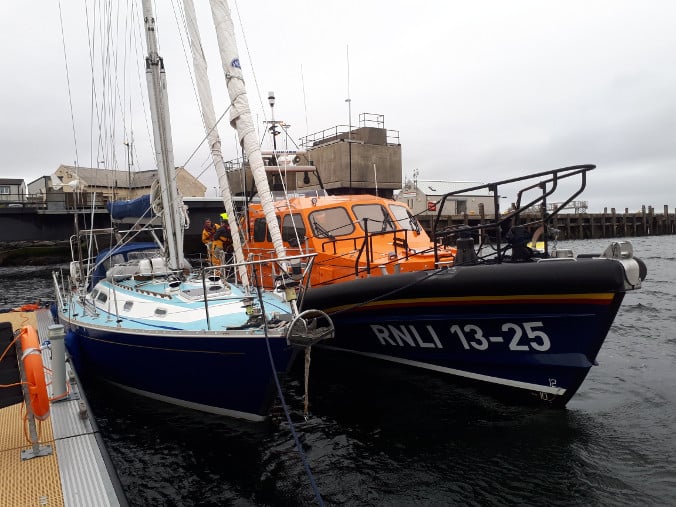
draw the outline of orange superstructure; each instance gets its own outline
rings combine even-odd
[[[289,255],[311,252],[316,254],[311,280],[311,286],[325,285],[364,277],[432,269],[441,264],[452,264],[455,254],[455,247],[437,247],[438,259],[435,260],[434,244],[404,203],[370,195],[328,196],[317,195],[312,197],[300,196],[276,201],[275,206],[284,244]],[[266,220],[260,204],[252,204],[249,209],[248,220],[246,228],[245,255],[251,258],[269,258],[274,256],[274,248],[266,227]],[[272,284],[269,276],[264,278],[266,287]]]

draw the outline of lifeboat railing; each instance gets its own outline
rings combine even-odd
[[[374,251],[373,244],[374,236],[393,235],[394,258],[399,259],[399,250],[403,250],[403,258],[408,260],[410,252],[408,245],[408,229],[401,230],[395,229],[391,230],[370,232],[368,226],[369,221],[373,219],[365,218],[362,221],[362,228],[364,232],[363,240],[358,250],[354,265],[355,269],[355,277],[360,273],[360,263],[363,255],[365,259],[365,267],[363,270],[367,275],[371,273],[371,265],[374,261],[373,252]],[[397,234],[403,231],[403,238]]]
[[[488,236],[495,244],[495,255],[491,262],[501,263],[506,259],[506,252],[510,247],[509,238],[503,237],[505,232],[503,229],[507,226],[516,227],[543,227],[544,257],[548,256],[548,230],[554,217],[586,189],[586,174],[597,167],[591,163],[566,167],[539,172],[528,175],[460,189],[441,196],[436,203],[437,212],[433,223],[432,234],[435,251],[435,262],[439,262],[439,245],[446,244],[460,235],[471,237],[480,234],[484,237]],[[451,226],[440,230],[440,222],[443,215],[445,204],[454,196],[471,194],[485,189],[492,196],[494,207],[494,219],[474,226],[466,225]],[[579,182],[573,193],[553,210],[547,205],[547,199],[557,191],[562,180],[579,177]],[[504,195],[505,188],[520,182],[525,182],[526,186],[518,190],[512,207],[503,214],[500,210],[500,200]],[[523,216],[534,210],[540,211],[540,218],[522,223]],[[538,192],[536,196],[526,202],[525,196],[533,191]]]

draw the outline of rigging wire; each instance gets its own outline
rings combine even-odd
[[[72,98],[69,69],[68,64],[65,41],[65,37],[61,4],[61,0],[59,0],[58,6],[59,8],[59,14],[64,60],[69,101],[69,105],[73,137],[75,154],[75,167],[79,166],[79,159],[77,139],[74,117]]]
[[[197,152],[202,145],[207,140],[209,135],[213,130],[217,128],[218,125],[225,115],[229,110],[231,106],[228,106],[228,107],[221,115],[217,120],[215,124],[212,128],[212,129],[207,132],[204,137],[198,145],[190,156],[189,156],[184,165],[188,163]]]
[[[262,94],[258,82],[252,57],[249,48],[245,30],[244,29],[237,0],[234,0],[236,15],[237,13],[237,19],[240,27],[240,31],[244,44],[249,62],[250,62],[251,74],[253,78],[256,91],[256,96],[259,102],[260,108],[263,114],[264,123],[267,123],[267,118],[266,109],[263,103]],[[259,133],[259,138],[261,137]]]

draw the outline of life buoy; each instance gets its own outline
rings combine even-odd
[[[16,307],[11,309],[12,312],[30,312],[35,311],[40,309],[41,307],[39,304],[35,303],[30,303],[32,304],[27,304],[23,305],[20,307]]]
[[[49,408],[50,408],[42,359],[37,333],[31,325],[22,326],[20,335],[21,345],[23,352],[22,359],[33,413],[38,420],[45,420],[49,415]]]

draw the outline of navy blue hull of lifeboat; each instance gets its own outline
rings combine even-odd
[[[624,270],[621,264],[612,260],[590,259],[460,267],[361,279],[330,286],[308,289],[302,305],[324,310],[332,317],[336,330],[336,338],[322,346],[449,374],[497,387],[503,392],[544,401],[562,407],[574,395],[595,361],[624,296]]]

